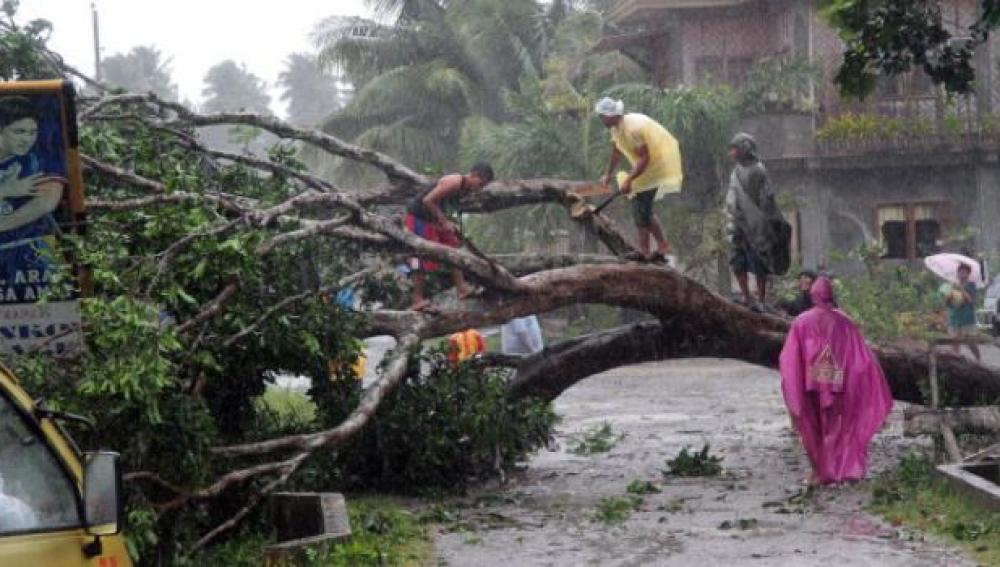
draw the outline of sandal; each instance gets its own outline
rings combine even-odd
[[[647,261],[647,257],[640,252],[636,251],[632,251],[625,254],[623,259],[630,261],[636,261],[643,262]]]
[[[654,252],[647,258],[647,262],[668,265],[670,264],[670,262],[666,255],[660,252]]]

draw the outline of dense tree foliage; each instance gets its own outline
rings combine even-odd
[[[948,29],[942,16],[940,2],[933,0],[820,0],[819,5],[828,19],[839,31],[846,45],[843,63],[835,79],[846,96],[862,97],[874,91],[879,75],[893,76],[917,69],[926,73],[937,84],[954,93],[968,93],[974,89],[976,74],[974,64],[976,49],[985,44],[990,33],[1000,26],[1000,3],[990,0],[982,0],[976,22],[966,29]]]
[[[204,79],[205,85],[202,93],[205,98],[203,109],[209,112],[219,112],[244,110],[250,112],[269,113],[270,96],[267,94],[265,82],[247,69],[245,64],[238,64],[230,59],[219,63],[209,69]]]
[[[337,70],[355,86],[355,96],[345,108],[327,122],[326,128],[358,143],[391,153],[409,162],[438,168],[454,166],[464,118],[475,114],[498,120],[504,115],[503,92],[507,89],[517,89],[522,76],[537,77],[541,76],[546,22],[541,6],[533,0],[475,0],[454,3],[431,0],[381,2],[381,13],[390,23],[354,18],[335,18],[322,23],[315,32],[322,48],[321,61]]]

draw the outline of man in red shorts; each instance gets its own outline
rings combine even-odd
[[[468,174],[453,174],[442,177],[436,184],[416,197],[407,207],[406,224],[409,231],[425,239],[452,247],[458,247],[460,243],[453,223],[445,214],[446,210],[457,210],[457,206],[462,197],[483,188],[495,178],[490,164],[478,163],[472,167]],[[411,262],[413,288],[411,309],[420,310],[427,306],[428,302],[424,295],[424,287],[427,273],[438,269],[438,264],[434,261],[414,257]],[[460,269],[452,268],[452,279],[459,299],[467,297],[471,292]]]

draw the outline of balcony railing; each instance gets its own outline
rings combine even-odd
[[[858,137],[838,139],[816,138],[814,147],[816,154],[823,157],[845,157],[872,154],[906,154],[935,152],[942,153],[960,153],[974,150],[995,151],[1000,148],[1000,132],[967,132],[956,134],[935,133],[924,135],[903,135],[888,137]]]
[[[622,0],[608,12],[608,17],[611,21],[619,24],[629,22],[639,22],[657,13],[672,9],[708,8],[738,6],[746,3],[751,0]]]

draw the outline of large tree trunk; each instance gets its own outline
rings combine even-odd
[[[675,317],[668,320],[638,323],[560,343],[536,355],[522,359],[517,365],[517,373],[509,387],[519,395],[529,395],[552,400],[581,379],[620,366],[667,359],[705,357],[734,359],[775,369],[784,338],[784,333],[761,329],[752,321],[717,330],[696,318]],[[926,353],[921,350],[874,348],[896,400],[925,404],[925,398],[919,386],[926,378],[928,369]],[[1000,376],[994,371],[957,356],[941,356],[938,364],[947,364],[951,377],[948,393],[959,405],[980,403],[984,399],[1000,399]]]
[[[924,408],[918,408],[906,412],[905,418],[904,433],[909,435],[938,434],[943,426],[948,427],[959,433],[990,434],[1000,433],[1000,406],[984,406],[982,407],[954,408],[939,410],[932,410]]]
[[[549,311],[572,304],[599,303],[645,311],[659,320],[621,327],[558,344],[522,361],[512,388],[519,393],[552,399],[583,378],[618,366],[674,358],[706,357],[729,358],[774,368],[790,322],[777,317],[754,313],[729,301],[672,269],[621,262],[553,268],[519,278],[520,290],[513,293],[495,292],[442,306],[428,313],[380,311],[370,314],[370,334],[396,334],[411,328],[427,339],[468,328],[504,323],[512,318]],[[939,371],[948,377],[945,387],[948,397],[960,406],[1000,399],[1000,373],[955,355],[940,354]],[[874,347],[897,400],[924,403],[921,387],[928,374],[928,352],[918,347]],[[565,265],[566,258],[537,258],[529,262],[540,266]],[[528,267],[508,258],[507,264],[517,268]]]

